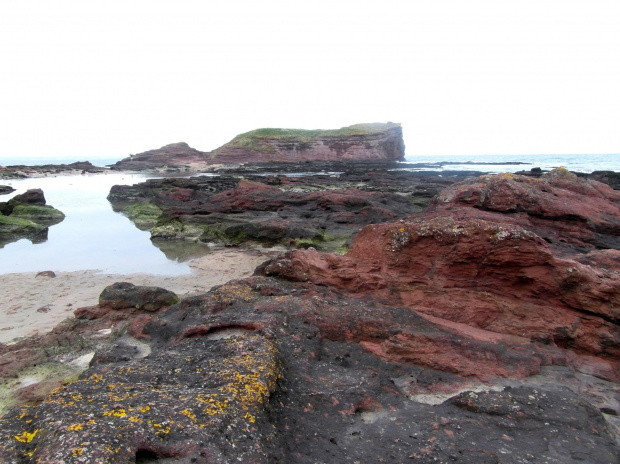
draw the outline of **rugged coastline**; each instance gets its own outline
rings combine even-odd
[[[202,239],[218,247],[273,246],[285,251],[258,267],[253,277],[232,281],[168,307],[148,311],[148,298],[133,304],[123,295],[75,310],[75,318],[37,341],[3,346],[3,360],[22,354],[4,373],[12,376],[40,361],[42,348],[52,363],[61,358],[77,359],[96,350],[87,371],[47,395],[50,385],[40,385],[36,398],[11,410],[2,420],[2,452],[13,459],[105,460],[111,462],[234,462],[375,462],[388,456],[395,462],[615,462],[619,456],[620,280],[619,276],[620,194],[607,185],[559,169],[536,177],[511,174],[443,177],[357,165],[337,172],[335,165],[321,165],[320,175],[295,175],[302,165],[278,176],[275,166],[257,165],[216,176],[158,179],[110,191],[110,201],[143,229],[172,231],[153,240]]]
[[[54,462],[347,463],[396,462],[519,463],[614,463],[620,460],[620,199],[616,173],[578,175],[564,169],[523,171],[517,174],[494,174],[407,169],[401,163],[370,157],[364,160],[277,161],[211,166],[207,175],[166,177],[111,189],[108,200],[142,230],[149,230],[156,247],[197,241],[213,251],[195,262],[193,275],[159,280],[137,275],[113,282],[116,276],[74,275],[6,276],[15,285],[9,297],[15,324],[2,340],[30,329],[26,316],[49,315],[37,335],[0,344],[0,381],[7,411],[0,421],[0,462]],[[204,154],[178,143],[131,159],[134,169],[191,173],[203,162]],[[253,148],[252,136],[270,137],[269,149],[257,144],[264,154],[292,134],[244,134],[225,155],[229,161],[239,161],[235,154]],[[16,291],[28,279],[37,279],[42,293],[59,304],[40,301],[26,308]],[[73,277],[89,284],[89,291],[79,295],[64,288]]]

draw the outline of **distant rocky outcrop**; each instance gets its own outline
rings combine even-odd
[[[163,147],[136,154],[117,162],[109,167],[113,170],[131,170],[135,171],[152,170],[156,170],[168,167],[173,170],[180,170],[185,169],[190,170],[192,166],[198,164],[199,167],[203,167],[206,162],[207,153],[199,151],[191,147],[187,143],[181,142],[163,146]]]
[[[196,171],[207,168],[211,165],[277,161],[282,162],[327,161],[382,160],[404,161],[404,145],[401,124],[389,123],[375,123],[371,124],[360,124],[335,130],[267,129],[259,129],[239,135],[230,142],[211,152],[201,152],[184,143],[176,143],[127,157],[111,166],[114,170],[161,170],[169,172],[188,171]]]
[[[24,238],[30,239],[33,243],[37,243],[47,240],[48,227],[61,222],[65,216],[62,212],[46,204],[44,194],[41,189],[30,189],[24,193],[16,196],[7,202],[0,202],[0,248],[8,243]]]
[[[265,161],[295,162],[313,160],[333,161],[346,160],[381,160],[404,161],[404,147],[401,124],[389,123],[376,123],[374,124],[360,124],[333,130],[260,129],[239,135],[228,143],[212,152],[209,157],[212,163],[239,163]]]
[[[50,175],[63,174],[75,174],[98,173],[104,172],[102,168],[95,166],[90,161],[80,161],[68,164],[55,164],[33,165],[18,165],[0,166],[0,178],[7,178],[5,179],[16,178],[41,177]]]

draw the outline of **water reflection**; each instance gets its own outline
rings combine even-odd
[[[47,204],[61,210],[66,216],[64,221],[49,228],[48,240],[41,243],[33,243],[24,239],[8,244],[0,250],[0,274],[19,272],[38,272],[44,270],[64,271],[97,270],[108,273],[124,273],[145,272],[153,274],[174,275],[190,274],[190,269],[185,260],[210,252],[207,247],[198,244],[158,243],[159,248],[152,244],[149,231],[141,231],[124,215],[114,212],[106,198],[112,185],[118,184],[129,185],[145,181],[148,177],[138,174],[108,174],[65,176],[2,181],[16,189],[11,195],[2,195],[2,201],[7,201],[14,196],[32,188],[41,188],[44,192]]]

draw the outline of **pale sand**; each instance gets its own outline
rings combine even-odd
[[[122,281],[130,282],[136,285],[157,286],[173,291],[181,298],[204,293],[214,286],[223,284],[231,280],[251,276],[258,265],[269,259],[269,255],[255,251],[235,250],[220,250],[189,262],[193,274],[180,276],[165,276],[146,274],[130,274],[126,275],[104,274],[93,271],[58,272],[55,277],[36,277],[36,273],[19,273],[0,275],[0,343],[7,343],[19,337],[39,335],[51,331],[60,321],[73,316],[73,311],[78,308],[97,304],[99,295],[106,286]]]

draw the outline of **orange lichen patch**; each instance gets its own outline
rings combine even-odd
[[[25,431],[22,433],[14,436],[14,439],[22,443],[28,443],[32,442],[32,441],[40,431],[41,430],[35,430],[32,432]]]
[[[215,341],[202,337],[181,339],[171,351],[161,351],[160,356],[144,358],[120,369],[108,368],[59,389],[43,403],[46,413],[36,415],[37,408],[19,410],[9,429],[5,427],[7,438],[14,438],[11,450],[20,458],[33,451],[33,447],[37,443],[36,454],[40,453],[39,431],[44,432],[46,443],[57,443],[64,461],[68,463],[89,462],[126,462],[135,456],[135,437],[143,437],[145,441],[171,443],[189,434],[212,438],[230,426],[237,430],[250,430],[250,425],[259,422],[271,394],[275,391],[281,370],[278,345],[255,332]],[[86,429],[90,436],[102,437],[99,441],[73,442]],[[226,435],[222,440],[232,440]]]
[[[103,416],[108,416],[123,417],[127,417],[126,410],[122,408],[119,409],[107,411],[104,411]]]
[[[228,300],[249,302],[258,298],[257,297],[253,290],[248,285],[242,284],[230,283],[216,290],[213,294],[214,299],[219,302]]]

